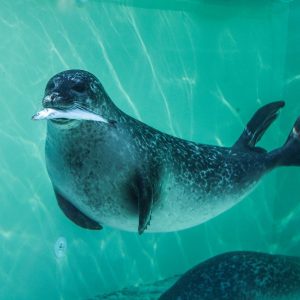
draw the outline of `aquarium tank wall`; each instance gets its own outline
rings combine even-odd
[[[34,122],[30,117],[42,108],[42,100],[46,83],[55,74],[66,69],[84,69],[96,75],[116,105],[129,115],[163,132],[194,142],[231,147],[234,143],[255,111],[263,105],[273,101],[284,100],[286,104],[279,117],[262,138],[258,145],[270,150],[283,145],[300,111],[300,1],[269,0],[257,1],[185,0],[165,1],[105,0],[76,1],[71,0],[17,1],[0,0],[0,71],[1,75],[0,112],[0,202],[0,299],[89,299],[114,292],[130,286],[144,286],[182,273],[204,260],[226,251],[248,250],[287,255],[300,255],[300,200],[299,195],[300,167],[279,168],[264,177],[258,186],[237,205],[218,216],[200,225],[179,232],[138,234],[107,227],[100,231],[85,230],[72,223],[59,209],[45,165],[44,147],[46,135],[46,121]]]

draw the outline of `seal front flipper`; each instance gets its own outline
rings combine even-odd
[[[57,201],[59,206],[67,217],[73,222],[77,225],[84,228],[94,230],[101,230],[102,226],[84,214],[73,205],[70,201],[65,198],[58,192],[54,189]]]
[[[142,234],[149,224],[150,223],[152,207],[153,205],[153,196],[152,189],[150,183],[143,175],[138,172],[137,179],[137,186],[139,191],[138,204],[139,217],[138,234]]]
[[[282,101],[276,101],[278,102],[273,102],[266,105],[262,107],[258,110],[256,112],[248,123],[242,134],[237,141],[233,146],[234,149],[242,148],[243,149],[254,150],[260,152],[266,152],[266,150],[261,148],[255,147],[258,142],[267,129],[277,117],[280,109],[286,104]]]
[[[130,186],[130,196],[133,201],[136,206],[137,204],[139,218],[138,229],[138,234],[142,234],[150,223],[152,209],[154,201],[154,182],[148,177],[146,176],[150,174],[141,168],[140,170],[136,170],[135,174],[133,178],[132,183]]]

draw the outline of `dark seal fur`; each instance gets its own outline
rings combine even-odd
[[[158,300],[296,300],[300,299],[300,258],[296,257],[280,255],[271,255],[265,253],[242,251],[221,254],[199,264],[187,272],[168,290]]]
[[[116,107],[97,78],[90,73],[80,70],[68,70],[60,73],[51,78],[46,87],[43,103],[44,108],[68,109],[77,108],[97,113],[111,122],[107,124],[91,121],[62,119],[48,120],[46,147],[46,162],[48,171],[59,205],[69,219],[84,228],[99,229],[106,225],[124,230],[142,232],[146,229],[151,232],[162,232],[179,230],[195,226],[212,218],[228,209],[240,201],[255,185],[264,174],[278,166],[300,164],[300,119],[297,120],[284,146],[270,152],[256,146],[264,132],[275,119],[285,102],[280,101],[268,104],[259,109],[250,121],[239,139],[232,147],[222,147],[199,144],[174,137],[159,131],[129,116]]]

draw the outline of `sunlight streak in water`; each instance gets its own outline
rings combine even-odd
[[[86,18],[85,20],[89,27],[89,28],[97,42],[102,52],[102,54],[117,85],[117,86],[125,98],[132,109],[136,118],[141,121],[141,117],[139,112],[128,94],[123,86],[115,69],[110,59],[107,51],[103,43],[103,41],[99,31],[93,20],[87,17]]]
[[[212,92],[217,98],[225,107],[229,109],[229,110],[232,114],[239,122],[244,128],[245,125],[240,116],[236,110],[225,97],[219,85],[216,86],[216,91],[214,92]]]
[[[63,56],[57,48],[54,41],[52,39],[48,33],[48,32],[45,26],[41,21],[40,19],[37,19],[38,22],[43,31],[44,34],[48,41],[50,52],[54,53],[57,57],[65,69],[69,69],[70,68],[69,66],[63,57]]]
[[[300,74],[296,75],[292,77],[287,79],[286,81],[286,85],[288,85],[296,81],[300,80]]]
[[[215,139],[217,143],[218,146],[224,147],[224,145],[220,138],[216,136]]]
[[[140,33],[134,18],[132,11],[128,8],[128,16],[140,43],[142,49],[149,65],[151,70],[152,75],[163,101],[167,113],[168,121],[171,131],[171,133],[175,135],[175,131],[173,126],[173,122],[171,116],[171,114],[167,98],[164,92],[159,80],[149,52],[148,51],[146,46]]]
[[[10,239],[12,237],[13,233],[13,231],[6,230],[2,229],[0,229],[0,236],[5,239]]]

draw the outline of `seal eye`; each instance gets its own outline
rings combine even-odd
[[[84,83],[79,82],[75,84],[74,84],[71,89],[77,92],[82,93],[85,91],[85,87]]]
[[[48,82],[48,83],[46,87],[46,89],[47,91],[52,90],[55,88],[55,83],[52,81]]]

